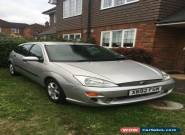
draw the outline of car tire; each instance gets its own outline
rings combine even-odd
[[[14,76],[18,74],[17,73],[13,64],[11,63],[9,63],[9,71],[10,75]]]
[[[46,82],[46,87],[48,96],[50,100],[51,101],[55,103],[62,103],[60,104],[66,103],[66,98],[65,94],[63,90],[57,82],[56,80],[52,79],[48,79]]]

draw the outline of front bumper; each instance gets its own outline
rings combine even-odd
[[[67,98],[69,101],[86,105],[95,106],[109,106],[126,104],[144,101],[160,98],[165,96],[171,93],[173,90],[175,86],[175,83],[173,79],[170,79],[170,80],[148,85],[137,86],[125,87],[121,87],[105,88],[87,87],[82,86],[78,87],[76,87],[74,88],[79,90],[74,90],[79,92],[78,95],[75,96],[78,98]],[[162,91],[157,93],[150,94],[137,96],[130,97],[129,94],[129,90],[144,88],[152,87],[156,87],[157,86],[162,86]],[[93,92],[91,91],[100,93],[101,96],[97,97],[87,97],[85,94],[85,92]]]

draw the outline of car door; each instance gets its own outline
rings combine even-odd
[[[26,70],[30,73],[29,77],[35,81],[39,83],[43,83],[40,81],[42,81],[41,77],[43,72],[45,68],[44,61],[43,53],[42,48],[38,45],[36,44],[32,46],[28,54],[28,56],[36,57],[40,60],[38,61],[27,61],[25,66]]]
[[[26,69],[24,68],[25,66],[25,64],[23,60],[24,57],[28,56],[29,51],[32,46],[32,44],[25,44],[18,46],[14,51],[13,57],[14,63],[13,63],[17,71],[27,75]]]

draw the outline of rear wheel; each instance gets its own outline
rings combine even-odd
[[[48,79],[46,83],[47,86],[46,86],[49,99],[53,102],[56,103],[65,103],[66,101],[66,97],[63,90],[59,85],[54,79]]]

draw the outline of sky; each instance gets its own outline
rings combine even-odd
[[[51,8],[55,6],[48,3],[49,0],[0,0],[0,19],[1,19],[12,22],[23,23],[32,24],[34,23],[45,24],[45,22],[49,20],[49,17],[47,15],[43,15],[42,12]]]

